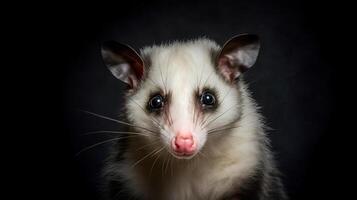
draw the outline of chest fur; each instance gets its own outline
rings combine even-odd
[[[258,152],[254,143],[245,145],[239,145],[234,148],[221,149],[221,151],[215,152],[209,152],[209,156],[203,154],[192,160],[176,160],[170,157],[157,159],[151,158],[144,161],[139,165],[131,168],[123,174],[133,187],[131,189],[133,194],[138,194],[146,199],[179,200],[221,199],[225,196],[230,195],[236,192],[248,177],[253,176],[258,162]]]

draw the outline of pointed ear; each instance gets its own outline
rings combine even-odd
[[[234,82],[240,75],[253,66],[258,56],[260,45],[259,38],[257,35],[247,34],[241,34],[243,35],[238,35],[232,38],[226,42],[218,56],[217,61],[217,65],[218,69],[225,79],[229,82]]]
[[[120,80],[124,82],[128,85],[130,89],[136,89],[138,86],[140,80],[142,79],[144,71],[144,64],[138,53],[130,47],[126,45],[118,43],[114,41],[107,41],[102,44],[101,52],[104,62],[113,75]]]

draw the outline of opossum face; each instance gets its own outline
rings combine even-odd
[[[170,45],[149,47],[142,50],[140,56],[129,47],[113,42],[105,43],[102,50],[103,57],[111,72],[118,78],[128,84],[129,88],[126,107],[129,120],[138,127],[138,131],[142,132],[143,138],[149,143],[156,144],[158,150],[165,147],[174,157],[188,159],[196,155],[204,146],[210,134],[230,129],[240,116],[240,95],[236,81],[240,74],[253,65],[258,55],[259,43],[257,36],[253,35],[240,35],[229,40],[222,49],[212,41],[204,39],[182,43],[177,42]]]

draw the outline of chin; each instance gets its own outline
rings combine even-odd
[[[177,159],[182,160],[189,160],[193,158],[197,155],[198,152],[195,152],[189,155],[183,154],[173,153],[175,152],[170,151],[170,154]]]

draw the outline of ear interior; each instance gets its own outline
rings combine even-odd
[[[232,82],[236,80],[239,76],[253,66],[257,59],[260,47],[260,43],[258,35],[248,34],[243,34],[234,37],[227,41],[223,47],[217,59],[217,65],[219,70],[223,76],[227,81]]]
[[[104,62],[108,68],[114,76],[128,85],[131,90],[137,88],[139,81],[142,79],[144,70],[144,64],[138,53],[130,47],[126,45],[112,41],[108,41],[103,43],[101,51]]]

